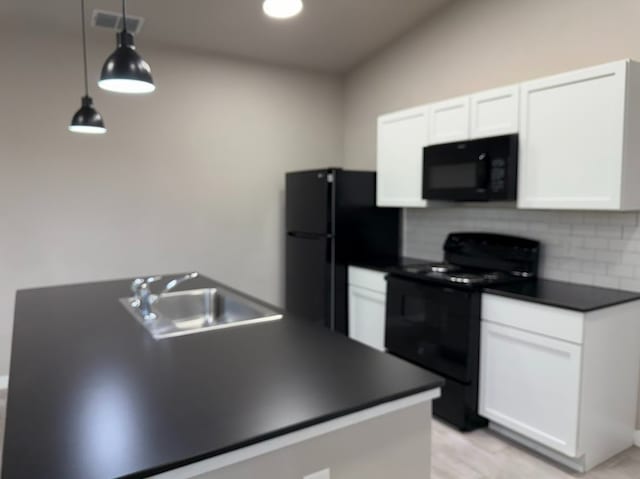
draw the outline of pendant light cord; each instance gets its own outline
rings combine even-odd
[[[123,32],[127,32],[127,28],[126,7],[126,0],[122,0],[122,6],[123,26]]]
[[[87,55],[86,38],[85,15],[85,0],[81,0],[81,5],[82,27],[83,51],[84,72],[84,76],[85,96],[89,97],[88,96],[88,84],[87,61]]]

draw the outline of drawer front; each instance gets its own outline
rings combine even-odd
[[[386,280],[386,273],[382,272],[353,266],[349,266],[348,271],[348,284],[364,288],[381,293],[386,294],[387,285]]]
[[[485,293],[482,297],[482,319],[527,331],[579,344],[583,343],[584,314],[579,312],[494,295]]]

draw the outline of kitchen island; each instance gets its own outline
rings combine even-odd
[[[131,279],[123,280],[18,291],[16,302],[2,477],[6,479],[46,477],[50,478],[189,477],[298,479],[324,469],[331,469],[331,479],[399,477],[429,477],[430,401],[439,396],[442,378],[287,314],[280,320],[156,340],[122,307],[117,298],[129,296]],[[220,286],[216,281],[201,277],[181,287],[185,289]]]

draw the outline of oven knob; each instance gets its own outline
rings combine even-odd
[[[501,158],[494,158],[491,163],[494,168],[504,167],[505,165],[505,160]]]

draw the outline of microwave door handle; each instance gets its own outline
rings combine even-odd
[[[488,178],[488,166],[489,168],[488,156],[486,153],[482,153],[478,156],[477,163],[478,161],[477,176],[477,187],[482,189],[486,189],[488,185],[487,186]]]

